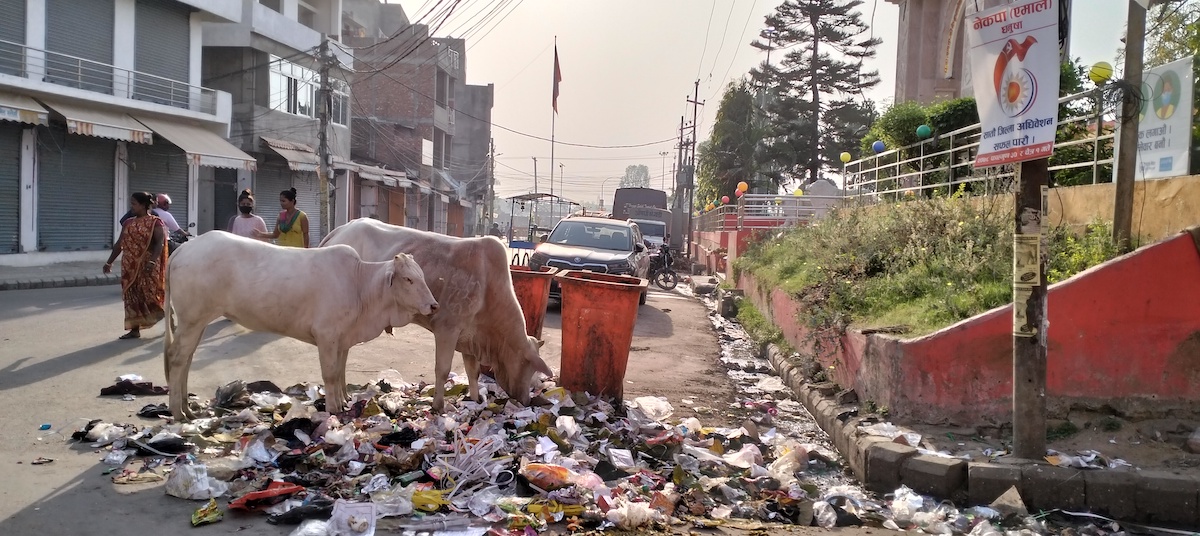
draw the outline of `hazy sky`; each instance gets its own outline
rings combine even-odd
[[[764,17],[776,8],[780,0],[465,0],[436,35],[467,38],[467,84],[496,84],[493,133],[497,149],[497,197],[533,191],[534,156],[538,158],[538,191],[549,191],[550,143],[506,130],[550,138],[553,46],[556,35],[562,75],[556,130],[555,192],[572,199],[595,201],[603,189],[607,204],[627,164],[646,164],[650,169],[654,188],[662,185],[663,159],[658,153],[667,151],[666,166],[669,175],[681,115],[692,114],[684,99],[692,95],[694,81],[700,80],[700,99],[708,102],[700,114],[700,140],[706,139],[724,86],[765,59],[765,53],[748,45],[761,29]],[[1101,60],[1114,63],[1122,34],[1128,0],[1074,0],[1071,53],[1089,64]],[[878,102],[893,96],[899,7],[884,0],[867,0],[861,7],[872,32],[884,42],[865,69],[878,69],[883,82],[866,96]],[[420,19],[429,0],[402,0],[410,19]],[[562,142],[605,146],[642,144],[670,140],[644,147],[603,149],[565,146]],[[479,27],[486,14],[501,5],[508,8]],[[558,182],[560,163],[564,165],[562,187]]]

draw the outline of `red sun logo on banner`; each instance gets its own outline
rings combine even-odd
[[[1037,41],[1031,36],[1027,36],[1021,43],[1013,39],[1008,40],[996,61],[994,73],[994,86],[1000,106],[1004,113],[1010,117],[1017,117],[1029,110],[1037,98],[1038,82],[1033,73],[1021,65],[1029,50]]]

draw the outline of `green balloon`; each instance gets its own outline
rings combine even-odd
[[[916,133],[919,138],[923,139],[927,138],[931,136],[932,132],[931,128],[927,125],[922,124],[916,129]]]

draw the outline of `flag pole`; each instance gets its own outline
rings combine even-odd
[[[554,79],[554,107],[552,111],[552,122],[551,145],[550,159],[551,181],[551,193],[553,196],[553,183],[554,185],[553,173],[555,162],[555,136],[557,109],[556,108],[556,102],[558,90],[558,80],[559,72],[557,50],[557,35],[554,38],[554,49],[555,53],[554,62],[554,74],[552,75]],[[555,210],[557,203],[552,198],[551,213],[551,220],[555,218]]]

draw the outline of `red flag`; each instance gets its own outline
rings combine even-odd
[[[554,59],[553,88],[553,93],[552,106],[555,113],[557,113],[557,102],[560,92],[559,86],[562,79],[556,45],[555,44]]]

